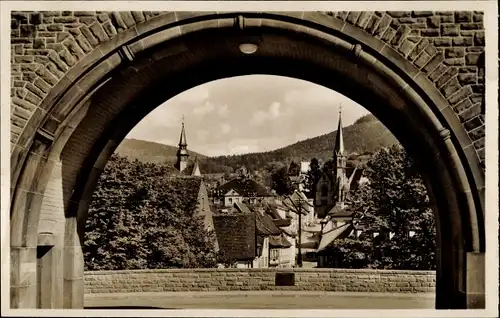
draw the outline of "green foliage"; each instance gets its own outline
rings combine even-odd
[[[426,189],[411,159],[401,147],[394,146],[390,148],[385,148],[376,153],[367,164],[365,175],[369,181],[358,188],[349,201],[351,210],[355,213],[354,222],[362,222],[366,226],[361,236],[357,239],[351,238],[341,239],[334,242],[331,250],[343,253],[344,267],[365,267],[395,269],[435,269],[435,229],[433,212],[430,208],[429,199]],[[408,235],[409,231],[415,231],[413,238]],[[376,238],[374,232],[381,233]],[[390,238],[391,231],[395,235]]]
[[[288,172],[286,167],[281,167],[273,172],[271,176],[272,180],[272,189],[275,190],[278,195],[288,195],[292,193],[293,193],[294,189],[291,181],[288,175]]]
[[[195,214],[197,206],[197,195],[199,187],[199,179],[177,179],[168,177],[174,170],[169,166],[141,162],[137,160],[131,162],[125,158],[113,155],[105,167],[93,196],[86,225],[86,235],[84,245],[85,266],[87,270],[108,270],[131,269],[195,267],[212,267],[216,265],[214,251],[214,235],[205,231],[202,219]]]
[[[312,158],[310,162],[310,168],[308,172],[307,173],[305,183],[305,187],[311,194],[313,198],[315,197],[316,189],[316,185],[319,180],[321,177],[322,171],[319,162],[316,158]]]

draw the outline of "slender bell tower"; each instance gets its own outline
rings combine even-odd
[[[346,193],[349,188],[348,184],[348,180],[346,174],[346,167],[347,157],[346,152],[344,146],[343,134],[342,119],[342,106],[340,106],[339,113],[339,119],[337,132],[333,151],[334,171],[335,173],[334,200],[337,204],[343,205]]]
[[[187,151],[187,142],[185,132],[184,117],[183,115],[182,122],[182,126],[178,150],[177,153],[177,161],[175,166],[178,170],[182,172],[187,166],[188,160],[189,155]]]

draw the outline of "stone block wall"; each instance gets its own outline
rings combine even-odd
[[[112,271],[97,271],[85,272],[85,294],[105,293],[151,292],[222,291],[256,291],[260,290],[287,291],[322,291],[355,292],[417,293],[435,293],[435,271],[368,270],[338,269],[182,269],[166,269],[164,270],[134,270]],[[295,273],[295,286],[276,286],[276,273]]]
[[[471,139],[480,159],[484,163],[485,150],[484,101],[484,59],[485,35],[483,23],[483,11],[399,11],[352,12],[340,11],[342,12],[330,12],[329,15],[362,29],[388,44],[425,74],[450,104]]]

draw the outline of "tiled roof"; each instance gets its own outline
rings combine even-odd
[[[275,203],[266,203],[265,206],[266,213],[267,213],[275,220],[281,220],[283,219],[277,210],[277,206],[279,206]]]
[[[305,215],[309,212],[306,211],[310,208],[309,204],[308,199],[304,194],[305,193],[300,192],[296,191],[298,192],[295,192],[289,197],[284,198],[283,201],[284,206],[288,208],[291,212],[298,214],[299,213],[303,215]]]
[[[278,235],[282,233],[282,232],[275,224],[270,216],[266,214],[260,214],[259,212],[255,212],[256,218],[256,223],[257,235]]]
[[[323,250],[329,245],[336,239],[340,237],[342,234],[347,235],[352,229],[352,224],[348,223],[347,223],[332,230],[322,235],[321,240],[321,241],[318,247],[317,252],[321,252]]]
[[[286,228],[280,228],[281,231],[285,234],[291,237],[296,237],[297,235],[297,234]]]
[[[214,215],[213,220],[216,235],[220,252],[226,260],[238,260],[236,261],[250,260],[255,257],[256,244],[255,229],[255,214],[251,213],[237,213],[239,214],[223,215]]]
[[[273,248],[288,248],[292,246],[292,245],[287,239],[280,235],[281,236],[271,236],[269,239],[269,246]]]
[[[238,193],[245,197],[266,197],[273,196],[264,187],[253,180],[250,179],[236,178],[222,185],[216,189],[216,194],[221,196],[228,192],[229,190],[233,189]]]
[[[233,206],[240,212],[247,213],[253,213],[247,205],[243,203],[237,202],[235,202]]]
[[[357,168],[353,173],[353,174],[349,176],[350,184],[350,190],[353,191],[357,190],[358,186],[359,186],[358,183],[361,178],[363,173],[363,169],[361,168]]]
[[[342,208],[338,205],[336,204],[328,211],[327,215],[331,217],[351,217],[353,214],[353,212],[346,209],[347,208]]]
[[[290,226],[291,222],[291,220],[289,219],[274,219],[273,221],[276,226],[281,227],[285,227]]]

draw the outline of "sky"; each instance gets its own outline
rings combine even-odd
[[[342,106],[342,119],[344,127],[352,124],[355,120],[369,112],[357,103],[330,89],[305,81],[285,77],[264,75],[250,75],[214,81],[190,89],[172,98],[159,106],[134,127],[127,137],[157,142],[169,145],[177,146],[180,134],[182,118],[184,116],[188,149],[209,156],[239,154],[274,150],[305,139],[328,133],[337,129],[339,107]]]

